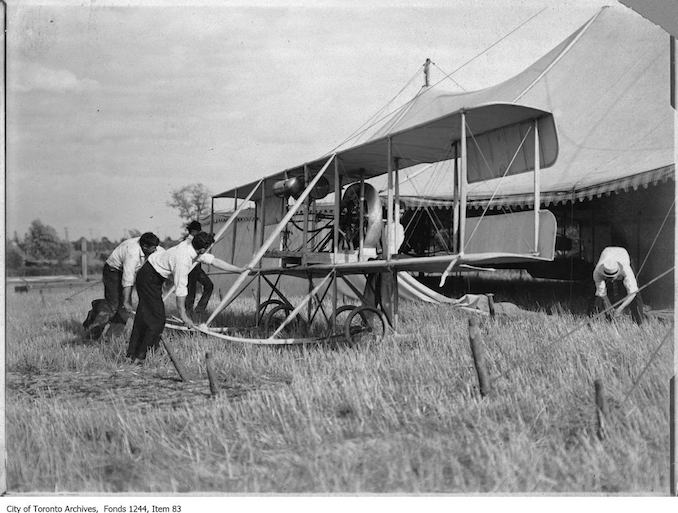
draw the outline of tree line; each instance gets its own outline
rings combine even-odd
[[[58,267],[79,266],[82,253],[82,238],[72,241],[62,239],[55,228],[38,219],[34,219],[31,223],[26,233],[21,237],[15,232],[11,239],[6,240],[6,268],[15,273],[29,267]],[[210,213],[208,205],[211,194],[203,184],[195,183],[171,191],[168,206],[176,209],[180,219],[186,222],[203,218]],[[86,239],[89,268],[101,267],[112,251],[125,239],[140,236],[142,232],[137,229],[129,229],[125,237],[116,240],[106,237]],[[180,241],[167,236],[160,244],[166,249]],[[186,226],[183,222],[181,228]]]
[[[68,241],[61,238],[55,228],[43,222],[39,219],[35,219],[31,223],[26,233],[21,237],[15,232],[13,237],[6,241],[6,265],[8,269],[16,269],[26,266],[43,266],[63,264],[79,264],[80,257],[82,252],[82,240],[85,239],[88,257],[103,262],[107,258],[111,251],[125,239],[142,235],[139,229],[128,229],[128,235],[117,240],[106,237],[88,239],[83,237],[73,241]],[[167,236],[161,243],[164,247],[170,247],[178,242]]]

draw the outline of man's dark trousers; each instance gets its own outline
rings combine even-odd
[[[193,306],[195,299],[197,288],[197,283],[201,284],[203,288],[202,295],[195,309],[195,312],[205,312],[213,290],[213,284],[209,277],[203,270],[201,264],[197,264],[191,271],[188,276],[188,283],[187,287],[188,291],[185,302],[187,312],[190,313],[193,311]]]
[[[110,323],[118,323],[125,324],[129,316],[123,307],[124,297],[123,299],[122,271],[112,268],[108,264],[104,264],[102,276],[104,287],[104,297],[112,313]]]
[[[158,345],[165,323],[165,309],[162,294],[162,286],[165,280],[152,266],[149,262],[145,262],[137,274],[136,281],[136,287],[139,300],[126,356],[141,360],[145,359],[147,350]]]
[[[127,312],[123,307],[122,280],[122,272],[111,267],[107,264],[104,264],[102,275],[102,279],[104,286],[104,300],[99,299],[92,302],[92,308],[88,313],[86,320],[83,322],[83,326],[88,332],[90,337],[95,338],[99,338],[108,323],[114,323],[125,324],[130,315]]]

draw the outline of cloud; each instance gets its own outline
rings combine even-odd
[[[101,85],[98,81],[88,78],[79,78],[72,72],[66,69],[55,69],[34,63],[23,64],[14,74],[10,72],[8,87],[21,92],[41,91],[63,93],[79,93],[98,89]],[[14,80],[11,79],[13,74]]]

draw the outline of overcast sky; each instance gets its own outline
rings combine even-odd
[[[603,5],[619,5],[613,0],[501,0],[313,2],[216,2],[182,8],[178,2],[156,2],[128,8],[129,2],[13,1],[8,10],[7,143],[7,233],[22,236],[33,219],[39,218],[73,240],[83,235],[119,239],[131,227],[175,238],[182,232],[178,214],[166,205],[172,189],[200,181],[215,193],[324,155],[409,84],[396,103],[405,103],[423,84],[420,68],[427,57],[433,60],[432,83],[482,53],[443,83],[448,90],[471,90],[493,85],[521,71],[587,21]],[[533,19],[484,53],[482,52],[534,15]],[[223,199],[216,208],[230,206]]]

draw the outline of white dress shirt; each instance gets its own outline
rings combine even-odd
[[[155,253],[150,256],[148,260],[152,266],[162,277],[166,279],[173,274],[173,280],[176,287],[175,294],[178,297],[184,297],[188,295],[187,285],[188,283],[188,275],[192,267],[195,262],[203,263],[210,265],[213,261],[215,257],[207,252],[199,256],[189,239],[187,239],[173,247],[159,254]]]
[[[607,263],[609,265],[618,265],[620,269],[619,274],[613,280],[622,280],[628,295],[638,291],[638,287],[636,279],[630,265],[630,258],[628,252],[623,247],[607,247],[602,252],[593,272],[593,278],[596,288],[596,296],[605,297],[607,294],[605,279],[603,272],[603,265]]]
[[[134,285],[136,273],[146,261],[146,257],[143,252],[139,243],[140,237],[134,237],[124,241],[115,248],[106,261],[109,267],[122,272],[122,287],[130,287]],[[165,250],[158,246],[156,252],[161,252]]]

